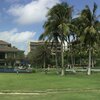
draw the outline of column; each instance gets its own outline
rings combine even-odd
[[[14,52],[14,59],[16,57]]]
[[[7,53],[5,53],[5,59],[7,59]]]

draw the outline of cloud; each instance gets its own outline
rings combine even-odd
[[[46,20],[46,15],[48,11],[47,7],[48,8],[49,8],[53,7],[56,3],[60,3],[60,0],[36,0],[34,1],[33,1],[25,5],[20,4],[19,6],[18,4],[15,6],[11,6],[8,11],[12,16],[15,16],[16,20],[15,18],[15,22],[16,22],[20,24],[27,24],[38,23],[43,21]]]
[[[30,39],[34,37],[35,33],[35,32],[26,31],[24,32],[18,32],[18,30],[16,28],[9,31],[6,31],[0,32],[0,39],[2,39],[6,40],[10,42],[17,42],[15,43],[25,42]]]
[[[0,39],[8,42],[20,49],[25,50],[28,48],[26,47],[29,40],[32,40],[35,34],[35,32],[26,31],[24,32],[18,32],[18,29],[14,28],[16,29],[14,29],[7,31],[0,32]]]

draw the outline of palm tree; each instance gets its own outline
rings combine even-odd
[[[39,40],[45,40],[45,42],[49,44],[52,43],[51,48],[51,49],[55,47],[55,59],[57,71],[58,74],[58,53],[57,49],[59,42],[59,40],[58,36],[59,38],[58,34],[59,36],[57,27],[54,22],[53,23],[49,17],[48,19],[45,23],[44,26],[43,26],[45,30],[44,33],[41,34],[39,38]],[[46,15],[49,16],[49,15],[50,14]]]
[[[65,68],[64,67],[64,53],[63,55],[64,50],[63,47],[64,43],[67,39],[67,37],[70,33],[70,27],[69,29],[70,24],[69,24],[71,21],[72,11],[72,7],[71,7],[66,3],[60,3],[62,4],[58,4],[56,5],[50,9],[47,16],[48,20],[46,24],[46,28],[45,30],[48,35],[47,36],[48,38],[54,40],[52,39],[56,40],[56,41],[61,43],[61,64],[62,70],[61,75],[64,75]]]
[[[85,9],[82,10],[79,18],[81,23],[82,24],[80,24],[82,28],[81,27],[82,33],[80,33],[80,39],[81,41],[85,46],[88,50],[89,54],[89,61],[88,70],[87,74],[90,75],[91,73],[91,67],[92,63],[91,65],[92,59],[92,53],[94,44],[97,42],[98,38],[98,32],[99,34],[97,27],[97,26],[99,22],[97,18],[98,18],[96,15],[97,6],[94,2],[94,6],[92,12],[89,7],[90,6],[86,6]]]

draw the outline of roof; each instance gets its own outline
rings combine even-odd
[[[0,47],[0,52],[15,52],[22,51],[17,49],[17,48],[12,47],[8,47],[4,46],[6,47]]]
[[[2,40],[0,40],[0,44],[5,44],[3,45],[8,44],[6,45],[11,44]]]
[[[20,52],[22,51],[16,48],[17,47],[12,47],[11,44],[6,42],[2,40],[0,40],[0,52]]]

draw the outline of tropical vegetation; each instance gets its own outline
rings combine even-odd
[[[52,63],[52,58],[53,57],[49,56],[53,54],[51,52],[53,47],[55,47],[55,65],[58,72],[58,68],[62,69],[60,71],[60,72],[62,76],[65,74],[66,67],[70,67],[69,66],[73,69],[73,72],[77,72],[75,70],[75,66],[83,66],[87,68],[87,74],[90,75],[91,73],[91,67],[94,67],[96,63],[96,58],[99,54],[100,34],[100,24],[99,17],[96,13],[97,9],[97,6],[95,2],[93,8],[94,9],[90,9],[88,5],[80,12],[78,13],[77,17],[72,17],[76,15],[73,14],[74,9],[73,6],[68,5],[68,4],[64,2],[60,4],[57,4],[50,9],[49,10],[46,17],[47,17],[47,19],[43,26],[44,28],[44,32],[40,35],[39,40],[42,40],[47,43],[52,43],[52,45],[51,49],[48,50],[48,49],[47,45],[44,45],[44,50],[37,48],[36,52],[34,51],[35,54],[38,54],[38,58],[36,55],[35,57],[37,58],[37,62],[43,62],[43,66],[44,64],[45,68],[48,62],[44,60],[46,59],[45,58],[48,54],[49,62],[50,63]],[[60,52],[58,52],[57,48],[60,43]],[[67,49],[65,49],[65,45],[67,44]],[[35,58],[33,56],[32,61],[32,63]],[[49,54],[47,53],[48,51],[49,53]],[[41,61],[38,60],[41,59]],[[45,54],[44,52],[45,50]],[[37,52],[39,53],[36,53]],[[36,61],[35,62],[36,64]],[[58,67],[59,66],[61,67]]]

